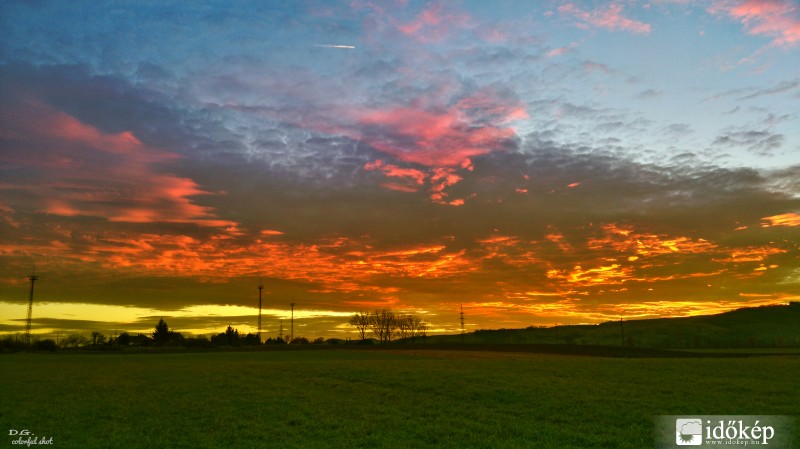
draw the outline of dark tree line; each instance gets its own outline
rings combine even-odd
[[[409,314],[397,313],[390,309],[381,309],[370,313],[366,312],[359,312],[353,315],[348,323],[356,328],[362,341],[367,341],[367,332],[369,332],[381,343],[391,342],[393,340],[405,340],[410,339],[413,343],[417,337],[427,338],[428,325],[420,316]]]
[[[148,347],[182,347],[199,348],[217,346],[249,346],[277,344],[329,344],[347,343],[343,340],[318,338],[312,341],[304,337],[297,337],[291,340],[287,337],[269,338],[265,341],[261,341],[258,335],[253,333],[243,334],[229,325],[224,332],[209,337],[201,336],[185,336],[171,329],[164,319],[160,319],[151,332],[146,334],[142,333],[133,334],[126,332],[108,337],[97,331],[92,331],[90,339],[79,333],[69,335],[59,341],[49,339],[38,341],[30,346],[7,337],[0,342],[0,350],[24,350],[29,347],[39,350],[54,350],[58,347],[79,349],[78,348],[102,350],[135,346]],[[353,315],[349,321],[359,332],[361,341],[366,342],[370,336],[383,343],[399,340],[414,342],[418,338],[427,338],[428,325],[421,317],[413,314],[399,313],[389,309],[381,309],[370,313],[360,312]]]
[[[225,332],[216,335],[211,337],[210,342],[212,345],[221,346],[246,346],[259,345],[260,342],[257,334],[249,333],[245,335],[239,334],[238,330],[228,326]]]

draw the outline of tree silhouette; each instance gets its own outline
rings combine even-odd
[[[410,315],[397,315],[395,319],[396,319],[396,325],[398,332],[398,336],[400,340],[405,339],[413,336],[413,317]]]
[[[428,326],[426,322],[418,316],[411,314],[407,314],[403,315],[396,313],[390,309],[375,310],[371,313],[359,312],[350,317],[349,324],[357,328],[362,341],[366,341],[366,334],[367,330],[371,331],[377,340],[382,343],[386,343],[391,341],[396,338],[403,339],[411,338],[412,342],[418,337],[426,337]]]
[[[381,309],[383,310],[373,312],[370,316],[370,328],[373,333],[381,343],[386,343],[391,341],[397,328],[397,319],[395,313],[389,309]]]
[[[97,331],[92,331],[91,335],[92,339],[92,345],[95,346],[105,343],[106,338],[103,334]]]
[[[428,325],[423,319],[418,316],[410,316],[410,322],[412,343],[414,342],[416,337],[422,337],[423,341],[427,336]]]
[[[361,340],[364,341],[366,340],[366,333],[370,326],[370,314],[363,312],[358,312],[350,318],[349,324],[355,327],[358,331],[360,335]]]
[[[211,343],[216,345],[233,346],[237,346],[240,344],[240,340],[238,330],[233,328],[229,325],[225,332],[216,335],[211,338]]]
[[[152,337],[156,345],[161,346],[165,345],[169,341],[170,335],[169,327],[162,317],[156,325]]]
[[[131,339],[131,335],[126,332],[122,332],[115,340],[117,345],[126,347],[130,345]]]
[[[72,346],[77,348],[79,346],[84,344],[88,342],[85,336],[78,334],[73,334],[66,337],[62,342],[62,346],[67,347]]]

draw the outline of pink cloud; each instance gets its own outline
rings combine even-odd
[[[435,168],[430,178],[431,184],[431,199],[436,202],[449,204],[452,205],[461,205],[465,202],[462,200],[447,201],[448,196],[444,189],[455,184],[462,180],[461,176],[460,176],[455,173],[455,169],[449,168]]]
[[[408,193],[413,193],[418,191],[418,188],[404,184],[393,182],[386,182],[379,185],[385,188],[391,190]]]
[[[573,42],[565,47],[561,47],[555,48],[547,52],[545,57],[550,58],[554,58],[558,56],[564,55],[574,50],[579,45],[575,42]]]
[[[88,216],[104,218],[113,222],[130,222],[139,223],[162,222],[192,223],[204,226],[228,226],[233,222],[218,219],[210,208],[196,204],[191,197],[207,194],[193,180],[157,170],[157,164],[180,159],[177,154],[145,145],[131,132],[108,133],[85,123],[72,116],[35,101],[22,101],[17,104],[13,113],[8,110],[0,111],[0,118],[18,132],[12,142],[29,151],[7,151],[2,162],[35,167],[40,178],[31,181],[36,182],[35,193],[40,199],[39,207],[50,214],[66,216]],[[15,186],[19,189],[30,189],[30,186]]]
[[[470,19],[468,15],[460,12],[452,12],[444,11],[444,3],[434,3],[419,13],[415,19],[407,23],[395,26],[396,28],[404,34],[414,37],[423,42],[432,42],[439,41],[451,33],[453,28],[462,28],[469,25]]]
[[[628,31],[637,34],[648,34],[651,30],[650,24],[627,18],[623,14],[624,6],[616,1],[604,7],[599,7],[591,11],[584,10],[572,3],[568,3],[559,7],[558,10],[560,13],[574,17],[578,21],[576,25],[581,28],[602,28],[612,30]]]
[[[741,1],[721,0],[715,0],[709,10],[712,14],[724,14],[742,23],[749,34],[754,35],[764,35],[772,38],[771,44],[777,46],[791,46],[800,42],[800,10],[795,2],[784,0],[745,0]]]
[[[519,102],[501,99],[493,91],[481,91],[457,101],[450,107],[430,106],[423,100],[413,101],[412,105],[365,110],[356,113],[357,129],[342,127],[338,131],[368,144],[377,150],[394,157],[401,162],[426,167],[426,169],[403,167],[378,160],[365,164],[364,170],[377,170],[392,178],[401,180],[383,186],[400,191],[418,191],[420,186],[427,185],[433,202],[460,206],[464,202],[447,200],[446,189],[460,181],[462,177],[456,174],[457,170],[474,171],[471,158],[497,151],[502,151],[516,134],[509,123],[529,117],[526,110]],[[442,98],[435,98],[429,101],[439,103]]]
[[[527,118],[527,112],[518,102],[504,102],[487,93],[479,93],[466,98],[447,108],[426,107],[420,104],[409,106],[363,111],[358,120],[363,129],[358,137],[380,151],[396,157],[401,161],[436,167],[459,166],[472,157],[500,150],[508,140],[515,136],[515,131],[507,125],[512,121]]]

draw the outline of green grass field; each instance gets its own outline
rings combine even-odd
[[[800,415],[800,356],[697,359],[629,359],[510,353],[443,351],[310,350],[302,351],[220,352],[134,354],[18,353],[0,355],[0,430],[4,435],[1,447],[13,447],[7,429],[27,429],[41,437],[52,437],[53,448],[201,448],[206,447],[273,448],[652,448],[654,415],[687,414],[751,414]]]

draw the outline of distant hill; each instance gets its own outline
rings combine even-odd
[[[538,327],[515,329],[481,330],[466,334],[431,336],[426,339],[426,343],[461,343],[480,344],[556,344],[621,346],[638,347],[673,349],[734,348],[772,348],[785,347],[800,348],[800,302],[793,302],[788,305],[781,305],[744,308],[719,314],[677,318],[648,319],[608,322],[597,325],[567,325],[546,328]]]

